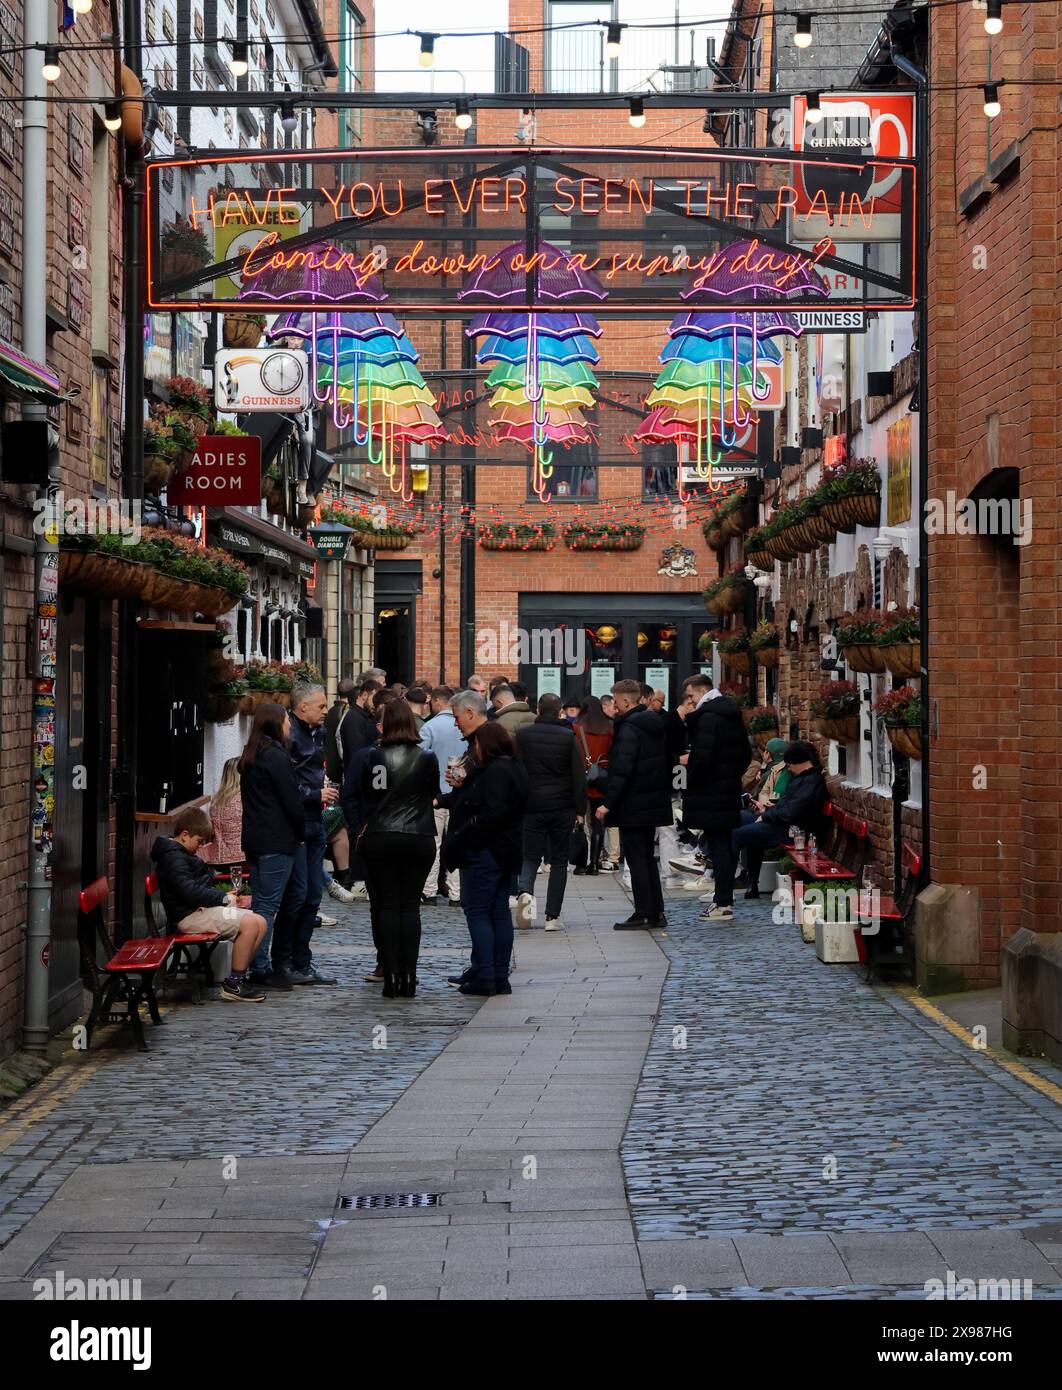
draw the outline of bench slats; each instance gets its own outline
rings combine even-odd
[[[104,966],[104,970],[109,973],[122,973],[130,971],[156,971],[163,965],[176,941],[176,937],[160,937],[134,940],[126,942],[119,950]]]

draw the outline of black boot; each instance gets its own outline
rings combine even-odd
[[[387,973],[384,977],[384,981],[382,993],[382,997],[393,998],[396,996],[396,992],[397,976]]]
[[[417,981],[415,974],[407,973],[398,977],[398,984],[396,988],[396,993],[398,997],[410,998],[415,997]]]

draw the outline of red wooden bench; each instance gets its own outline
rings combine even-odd
[[[859,934],[866,947],[866,981],[871,982],[875,972],[884,967],[901,967],[913,976],[913,923],[921,869],[921,856],[912,846],[903,841],[901,852],[903,866],[906,872],[899,899],[883,894],[880,898],[878,923],[862,927]]]
[[[131,1025],[138,1048],[147,1051],[139,1004],[146,1003],[154,1025],[162,1023],[154,988],[155,975],[163,968],[173,949],[173,937],[159,936],[128,941],[116,950],[105,923],[104,906],[109,899],[110,887],[106,877],[101,877],[79,893],[78,936],[83,984],[92,993],[92,1004],[86,1025],[86,1043],[90,1045],[93,1032],[100,1022],[125,1022]],[[102,945],[106,959],[102,965],[98,959],[98,948]],[[125,1012],[118,1011],[116,1005],[126,1004]]]
[[[174,945],[170,968],[175,976],[182,977],[194,989],[196,1002],[201,1002],[201,990],[196,975],[201,976],[203,985],[209,989],[215,982],[211,957],[223,940],[219,936],[200,933],[182,933],[175,924],[169,922],[162,909],[157,875],[152,871],[145,877],[145,915],[150,927],[157,932],[163,929]]]
[[[798,850],[789,845],[783,846],[793,865],[794,873],[806,880],[820,882],[844,879],[859,879],[869,850],[869,829],[867,821],[856,817],[827,801],[822,810],[831,828],[826,843],[814,851]]]

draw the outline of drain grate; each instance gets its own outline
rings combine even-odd
[[[440,1194],[422,1192],[420,1193],[380,1194],[340,1196],[337,1205],[340,1210],[363,1209],[408,1208],[421,1208],[438,1206]]]

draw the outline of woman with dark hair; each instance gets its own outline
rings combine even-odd
[[[435,825],[433,807],[441,779],[435,754],[420,748],[420,736],[413,713],[405,699],[394,699],[383,704],[381,742],[366,757],[361,773],[361,803],[368,814],[358,842],[371,904],[374,939],[384,980],[383,997],[414,997],[416,990],[416,971],[421,935],[421,894],[435,855]]]
[[[605,830],[602,821],[595,815],[596,807],[602,803],[607,776],[608,759],[613,737],[612,721],[605,715],[599,697],[590,695],[582,703],[573,729],[584,756],[587,778],[588,811],[584,825],[589,837],[589,854],[586,866],[574,868],[574,875],[597,875],[604,859],[606,865],[611,863],[604,855]]]
[[[266,920],[266,931],[253,961],[251,979],[267,987],[288,991],[293,987],[284,968],[271,968],[270,952],[274,922],[294,867],[296,854],[304,839],[304,808],[294,769],[286,746],[290,731],[290,717],[280,705],[270,701],[259,706],[254,716],[251,732],[238,765],[242,811],[242,846],[250,867],[252,909]],[[274,950],[274,960],[283,958]]]
[[[472,942],[471,964],[460,982],[461,993],[476,995],[510,994],[509,971],[515,929],[509,903],[523,859],[523,814],[528,792],[528,778],[508,731],[496,722],[487,722],[474,729],[469,737],[470,753],[467,773],[452,795],[448,830],[444,846],[445,868],[462,870],[462,901]]]

